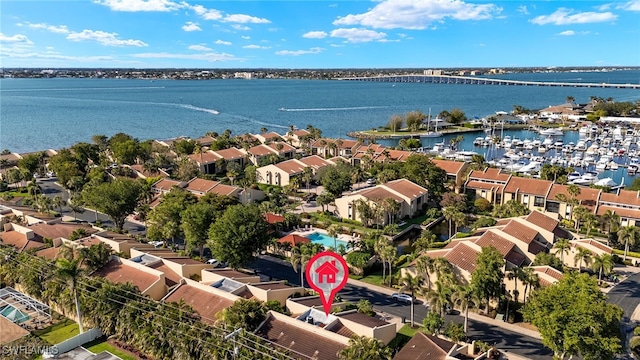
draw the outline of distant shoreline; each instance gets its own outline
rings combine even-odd
[[[369,130],[365,131],[361,130],[362,131],[355,131],[349,132],[345,135],[352,138],[377,139],[385,140],[388,139],[392,140],[414,138],[420,138],[428,131],[408,132],[399,131],[392,134],[386,132],[379,134],[375,131]],[[447,129],[439,131],[442,135],[442,136],[454,134],[460,134],[478,132],[483,132],[485,128],[459,128],[455,129]],[[525,124],[515,124],[513,125],[505,125],[503,130],[525,130],[531,128],[533,125]],[[557,127],[555,126],[537,126],[540,127]],[[494,130],[501,130],[502,126],[500,129],[494,127]]]

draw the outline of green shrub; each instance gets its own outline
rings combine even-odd
[[[637,335],[640,336],[640,326],[636,326],[638,327],[635,327],[633,333],[635,334],[633,335]]]
[[[455,238],[465,238],[471,236],[471,234],[470,233],[462,232],[458,232],[455,234]]]
[[[627,256],[640,258],[640,252],[627,251]],[[624,251],[623,250],[615,249],[614,248],[613,253],[619,255],[624,255]]]
[[[487,199],[483,198],[479,198],[474,201],[474,205],[477,210],[481,212],[486,212],[491,211],[492,207],[492,205]]]
[[[447,241],[443,242],[433,242],[430,247],[430,249],[440,249],[445,247],[449,242]]]
[[[637,351],[640,347],[640,336],[633,336],[630,340],[629,345],[630,343],[630,348],[635,350]]]
[[[486,227],[494,226],[495,225],[497,221],[493,218],[491,217],[483,216],[479,218],[471,225],[476,229]]]

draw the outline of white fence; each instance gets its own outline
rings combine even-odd
[[[58,355],[63,354],[83,345],[98,338],[102,336],[101,330],[99,328],[95,328],[77,335],[58,344],[53,346],[49,351],[43,354],[43,358],[52,358]]]

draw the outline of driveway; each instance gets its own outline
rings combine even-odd
[[[535,360],[547,360],[552,359],[552,352],[543,346],[541,340],[499,327],[470,319],[469,324],[469,338],[473,340],[482,340],[491,344],[495,343],[500,350],[517,354]],[[337,294],[343,299],[356,304],[361,299],[368,299],[376,310],[405,319],[410,320],[410,305],[393,301],[389,295],[376,291],[364,286],[359,286],[348,284]],[[288,262],[266,255],[261,255],[248,268],[273,279],[286,280],[293,285],[300,285],[300,274],[295,272]],[[414,321],[420,324],[427,313],[427,309],[421,304],[415,304],[414,309]],[[464,317],[457,315],[447,315],[444,322],[464,323]]]

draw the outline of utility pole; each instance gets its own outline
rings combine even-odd
[[[234,360],[235,360],[237,355],[238,355],[238,348],[236,342],[236,336],[241,330],[242,332],[242,328],[238,328],[229,334],[224,337],[224,340],[227,340],[232,339],[233,341],[234,346],[232,354]]]

